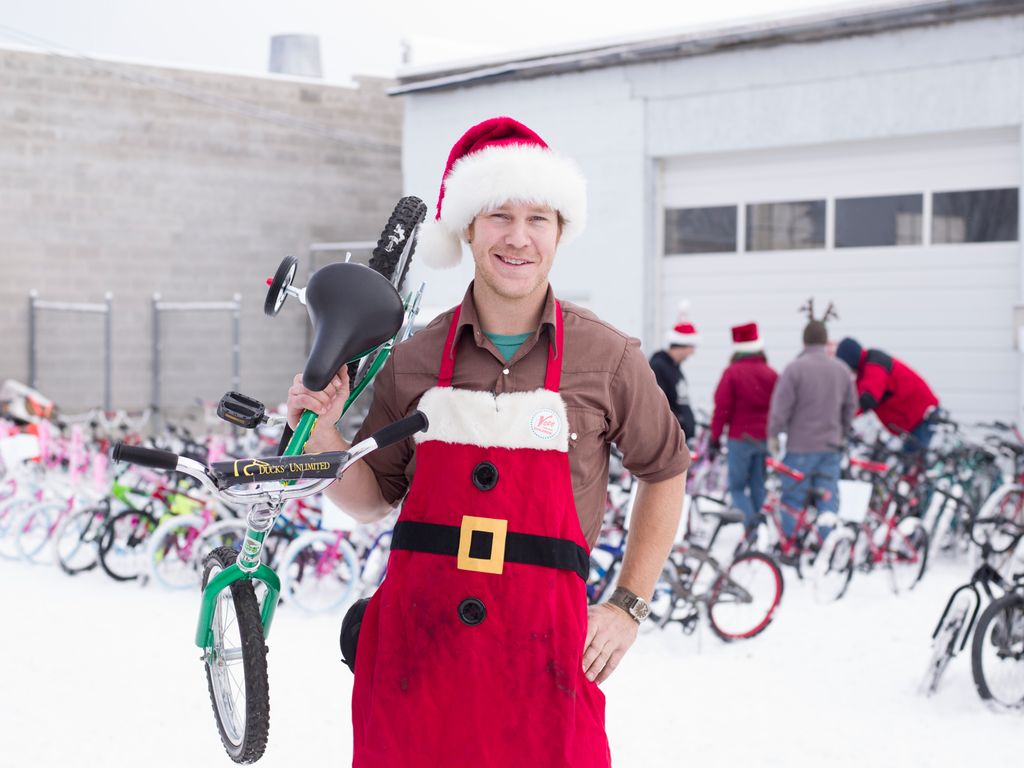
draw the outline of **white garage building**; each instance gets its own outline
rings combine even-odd
[[[576,158],[589,178],[591,215],[585,235],[561,251],[551,277],[559,295],[590,307],[607,320],[642,339],[648,355],[657,349],[683,298],[692,302],[691,318],[704,337],[698,352],[685,366],[696,405],[707,404],[730,354],[730,326],[757,321],[771,364],[779,370],[798,353],[805,316],[797,311],[813,296],[819,315],[831,301],[841,318],[829,324],[834,340],[849,335],[902,359],[926,377],[956,419],[1019,421],[1024,398],[1018,338],[1023,292],[1019,231],[1024,107],[1024,0],[949,0],[885,5],[866,11],[831,12],[711,30],[403,72],[395,92],[406,95],[403,156],[404,188],[434,207],[448,151],[467,127],[492,116],[510,115],[536,130],[550,145]],[[415,272],[429,284],[425,303],[440,307],[457,303],[472,272],[469,258],[453,273]]]

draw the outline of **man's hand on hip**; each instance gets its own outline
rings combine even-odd
[[[610,676],[637,637],[638,623],[623,610],[606,602],[588,608],[588,626],[583,657],[583,670],[589,680],[600,684]]]

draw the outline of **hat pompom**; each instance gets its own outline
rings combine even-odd
[[[425,266],[435,269],[449,269],[458,265],[462,258],[462,242],[460,237],[447,229],[441,221],[435,219],[424,221],[418,229],[416,252]]]

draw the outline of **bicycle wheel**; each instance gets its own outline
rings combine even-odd
[[[734,561],[714,585],[708,609],[708,615],[713,631],[725,641],[752,637],[760,633],[770,624],[775,610],[780,602],[783,589],[783,578],[778,566],[767,556],[757,553],[750,553]]]
[[[135,580],[141,575],[146,573],[145,551],[148,538],[157,527],[156,521],[146,512],[135,510],[126,510],[113,517],[104,529],[100,540],[99,555],[101,567],[109,576],[119,581]]]
[[[857,536],[855,532],[846,527],[838,527],[833,530],[826,539],[813,564],[812,575],[816,596],[819,601],[828,602],[840,599],[844,594],[852,577],[854,558],[854,552]]]
[[[929,546],[929,537],[923,522],[918,518],[909,517],[902,520],[890,531],[884,555],[884,562],[890,570],[894,592],[898,594],[912,589],[923,575],[926,566]]]
[[[213,617],[213,646],[204,650],[205,668],[213,710],[222,742],[228,754],[235,763],[249,764],[259,760],[265,750],[269,733],[269,683],[266,659],[267,648],[260,616],[260,607],[251,581],[241,580],[232,584],[218,595]],[[234,564],[238,553],[227,547],[214,549],[207,557],[202,582],[204,590],[212,577]]]
[[[306,611],[314,613],[330,612],[343,606],[353,594],[358,584],[359,562],[351,546],[344,540],[338,541],[338,534],[330,531],[313,531],[300,536],[291,544],[286,552],[280,571],[282,582],[282,595],[289,602]]]
[[[98,556],[99,539],[109,511],[107,503],[98,506],[73,512],[65,517],[58,525],[51,540],[54,560],[66,574],[72,575],[95,568],[99,561]]]
[[[963,591],[954,600],[942,622],[933,642],[933,653],[919,689],[920,693],[929,696],[936,691],[940,679],[949,662],[958,651],[967,618],[974,602],[967,591]]]
[[[369,262],[370,267],[391,281],[397,290],[401,291],[411,263],[416,244],[415,229],[425,219],[427,207],[418,197],[408,196],[400,199],[383,230]]]
[[[41,564],[46,563],[44,550],[48,541],[52,522],[64,507],[63,503],[50,502],[35,505],[18,525],[15,541],[18,550],[22,558],[34,564]]]
[[[187,589],[201,585],[204,558],[214,547],[204,547],[202,537],[206,524],[205,518],[189,515],[174,517],[161,523],[148,539],[145,557],[149,573],[157,582],[170,589]]]
[[[0,557],[10,560],[21,560],[21,553],[17,544],[18,534],[26,516],[38,502],[34,499],[24,498],[17,498],[9,501],[0,508]]]
[[[1024,595],[1012,592],[992,602],[982,614],[975,632],[972,647],[972,668],[975,684],[982,699],[1003,708],[1018,708],[1024,706]]]

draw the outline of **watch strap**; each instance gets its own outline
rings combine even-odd
[[[638,624],[643,622],[647,617],[649,613],[649,606],[647,602],[634,593],[623,587],[617,586],[607,601],[623,610],[633,618]]]

